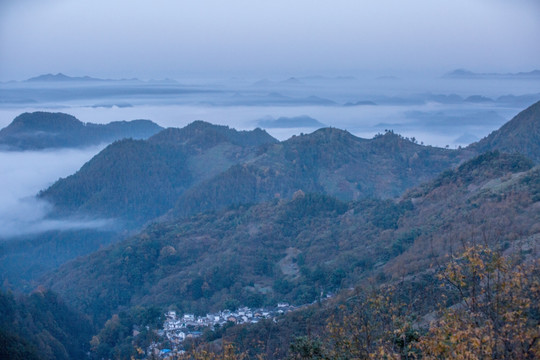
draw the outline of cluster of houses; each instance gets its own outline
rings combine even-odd
[[[277,307],[253,309],[246,307],[241,307],[234,311],[226,310],[201,316],[196,316],[193,314],[185,314],[179,317],[175,311],[168,311],[165,315],[166,319],[162,329],[158,330],[159,335],[169,340],[172,345],[172,349],[167,348],[159,350],[159,355],[163,358],[169,357],[172,353],[177,354],[182,352],[181,345],[184,340],[201,336],[204,329],[208,327],[214,328],[216,325],[223,326],[229,322],[235,324],[256,323],[264,319],[273,319],[275,322],[275,317],[290,312],[299,308],[285,303],[279,303]],[[154,354],[159,347],[158,344],[153,344],[152,349]]]

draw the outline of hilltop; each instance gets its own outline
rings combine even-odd
[[[83,123],[73,116],[65,113],[34,112],[32,113],[24,113],[18,116],[6,127],[0,130],[0,146],[9,150],[39,150],[49,148],[83,147],[105,143],[124,138],[145,139],[162,130],[160,126],[149,120],[117,121],[106,124]]]
[[[138,140],[126,139],[115,142],[99,153],[74,174],[58,181],[49,188],[41,192],[39,196],[54,203],[58,214],[71,214],[75,213],[96,216],[118,218],[131,226],[138,226],[145,222],[163,214],[173,206],[177,198],[185,191],[203,180],[220,172],[241,161],[245,161],[254,156],[255,150],[259,145],[278,141],[260,129],[240,132],[224,126],[218,126],[198,121],[180,129],[166,129],[146,140]]]
[[[358,138],[346,131],[333,128],[324,128],[307,135],[295,136],[288,140],[261,148],[257,157],[248,162],[234,166],[187,191],[178,200],[170,216],[186,216],[203,211],[219,209],[236,204],[259,203],[277,198],[288,199],[298,190],[328,194],[347,201],[370,197],[385,198],[398,197],[405,189],[434,177],[443,170],[456,165],[468,155],[445,149],[422,146],[391,132],[369,139]]]
[[[536,162],[540,164],[540,100],[521,112],[499,129],[493,132],[483,139],[470,145],[467,149],[480,153],[490,150],[498,150],[509,153],[518,153],[523,154],[532,159]]]
[[[71,77],[66,75],[62,73],[53,74],[45,74],[30,78],[24,81],[29,82],[68,82],[89,81],[93,82],[97,81],[100,82],[106,80],[91,77],[87,76],[81,77]]]
[[[204,150],[225,142],[242,147],[256,147],[263,144],[278,142],[265,131],[258,128],[251,131],[238,131],[227,126],[217,125],[198,120],[191,123],[182,129],[176,128],[169,128],[157,134],[148,140],[149,142],[158,144],[174,146],[185,146],[191,148],[192,151],[202,152]]]

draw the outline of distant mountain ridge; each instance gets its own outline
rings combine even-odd
[[[104,81],[103,79],[93,78],[88,76],[80,77],[71,77],[66,75],[62,73],[53,74],[45,74],[30,78],[24,81],[29,82],[55,82],[78,81]]]
[[[49,73],[50,74],[45,74],[30,78],[24,81],[27,82],[95,82],[118,81],[140,81],[136,78],[130,79],[125,79],[117,80],[96,78],[88,76],[77,77],[73,77],[66,75],[62,73],[53,74]]]
[[[264,128],[297,128],[301,127],[312,128],[316,128],[325,127],[326,125],[311,117],[306,115],[300,115],[302,116],[288,117],[280,117],[276,119],[272,117],[266,117],[258,120],[257,124]]]
[[[449,78],[461,78],[465,79],[484,78],[540,78],[540,70],[536,69],[528,72],[510,73],[476,73],[468,70],[462,69],[457,69],[447,73],[442,77]]]
[[[32,113],[24,113],[16,117],[11,124],[0,130],[0,146],[9,150],[36,150],[50,148],[81,147],[99,144],[125,138],[146,139],[164,128],[149,120],[116,121],[106,124],[83,123],[73,116],[65,113],[34,112]]]

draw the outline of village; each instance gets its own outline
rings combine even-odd
[[[157,331],[158,335],[168,340],[170,347],[164,347],[162,343],[153,342],[147,350],[147,354],[153,354],[165,359],[175,355],[182,354],[184,351],[182,344],[186,339],[201,337],[204,329],[210,327],[223,326],[229,323],[237,325],[237,324],[256,323],[265,319],[272,319],[274,322],[276,317],[298,309],[298,306],[289,305],[288,303],[278,303],[276,307],[252,309],[248,307],[241,307],[233,311],[229,310],[225,310],[215,313],[211,313],[204,316],[196,316],[193,314],[184,314],[179,317],[175,311],[169,311],[165,313],[165,320],[163,324],[163,328]]]

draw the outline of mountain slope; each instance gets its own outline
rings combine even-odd
[[[415,210],[400,219],[400,227],[420,230],[413,243],[405,247],[400,255],[386,264],[383,271],[394,276],[412,274],[428,269],[430,265],[446,261],[445,256],[456,252],[467,243],[480,244],[502,248],[507,247],[515,241],[537,242],[540,237],[530,238],[540,232],[538,225],[540,221],[540,168],[529,159],[520,154],[504,154],[497,151],[483,154],[463,164],[454,170],[444,172],[436,179],[406,193],[402,200],[413,202]]]
[[[215,214],[201,214],[189,220],[157,224],[147,228],[141,234],[112,247],[82,258],[64,266],[47,280],[47,285],[58,291],[71,303],[95,315],[102,322],[114,311],[137,304],[176,305],[184,311],[203,312],[207,310],[224,308],[227,300],[231,298],[253,306],[275,303],[280,299],[301,303],[313,301],[317,294],[317,287],[338,288],[345,274],[351,274],[354,270],[369,266],[384,253],[379,246],[374,245],[378,226],[392,228],[397,217],[405,209],[390,202],[378,201],[362,203],[362,214],[345,214],[353,207],[329,197],[307,194],[289,202],[260,204],[252,207],[240,207]],[[361,226],[366,226],[362,231],[355,231]],[[379,213],[383,211],[389,220]]]
[[[24,113],[16,117],[10,125],[0,130],[0,147],[6,148],[10,150],[36,150],[48,148],[81,147],[100,144],[124,138],[147,138],[161,130],[160,126],[148,120],[118,121],[103,125],[102,124],[84,123],[70,115],[62,113],[35,112],[33,113]]]
[[[487,151],[498,150],[509,153],[520,153],[532,159],[537,163],[540,163],[540,102],[537,102],[521,112],[499,129],[493,132],[485,138],[469,146],[468,149],[479,153]]]
[[[202,211],[217,209],[236,204],[257,203],[277,198],[290,198],[295,191],[318,192],[338,197],[343,200],[351,200],[369,197],[391,198],[398,196],[406,189],[432,178],[444,170],[456,165],[471,154],[467,152],[459,152],[437,148],[421,146],[390,132],[370,140],[362,139],[342,130],[331,128],[324,128],[307,135],[296,136],[281,143],[265,147],[257,157],[246,163],[232,167],[225,171],[191,189],[180,197],[170,216],[185,216]]]
[[[254,306],[285,300],[295,303],[310,303],[323,291],[331,291],[356,284],[369,276],[396,277],[427,270],[433,261],[443,261],[444,256],[468,241],[499,245],[527,238],[539,233],[540,170],[523,156],[489,153],[468,162],[410,193],[398,202],[387,200],[368,200],[346,203],[324,195],[296,193],[293,200],[273,202],[246,207],[231,208],[220,212],[203,214],[187,219],[152,225],[135,237],[68,264],[46,279],[46,284],[64,296],[70,304],[93,314],[102,321],[119,309],[139,305],[175,305],[184,312],[202,312],[224,308],[227,300],[235,299],[242,304]]]
[[[188,146],[191,150],[200,152],[205,149],[213,147],[223,142],[227,142],[237,146],[245,147],[252,146],[259,146],[265,144],[278,142],[265,131],[258,128],[251,131],[238,131],[227,126],[217,125],[198,120],[193,122],[182,129],[174,128],[169,128],[157,134],[150,139],[149,142],[177,146],[181,145]]]
[[[39,195],[54,204],[59,214],[80,214],[103,217],[129,218],[133,225],[142,223],[173,209],[168,216],[188,216],[202,211],[217,210],[236,204],[258,203],[277,198],[288,199],[298,190],[328,194],[343,200],[351,200],[369,197],[391,198],[399,196],[405,189],[431,179],[442,171],[458,164],[472,155],[468,152],[422,146],[391,132],[367,140],[356,137],[345,131],[327,127],[308,135],[297,136],[280,143],[260,129],[239,132],[230,128],[197,121],[181,129],[167,129],[144,141],[125,140],[112,144],[86,164],[74,175],[60,180]]]
[[[11,294],[0,291],[0,348],[0,358],[5,359],[82,359],[90,349],[89,343],[93,329],[88,319],[68,307],[52,292],[43,289],[39,289],[30,294],[15,297]]]
[[[258,145],[277,141],[260,129],[248,132],[238,132],[223,126],[217,126],[202,122],[195,122],[182,129],[166,129],[146,141],[128,139],[115,142],[98,154],[73,175],[60,180],[44,191],[39,196],[53,203],[58,214],[65,215],[73,213],[101,217],[117,217],[127,222],[129,226],[136,226],[162,214],[172,207],[179,196],[187,189],[204,179],[226,169],[232,165],[250,158]]]

